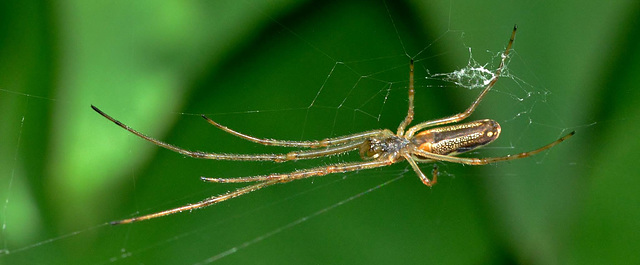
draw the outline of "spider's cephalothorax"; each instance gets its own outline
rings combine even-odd
[[[399,159],[406,147],[410,142],[404,138],[393,135],[385,137],[375,137],[369,138],[364,141],[360,147],[360,155],[363,160],[379,159],[392,160],[394,161]]]
[[[261,161],[283,162],[293,160],[310,159],[341,154],[359,149],[362,161],[340,163],[286,173],[234,178],[200,178],[204,181],[222,183],[259,182],[224,194],[211,197],[197,203],[155,213],[114,222],[111,224],[121,224],[150,219],[184,211],[188,211],[212,205],[272,185],[310,177],[382,167],[406,160],[424,184],[430,187],[436,183],[438,173],[435,163],[431,179],[424,174],[418,164],[439,161],[475,165],[482,165],[502,161],[513,160],[530,156],[550,148],[572,136],[574,131],[551,143],[532,151],[500,157],[476,158],[454,156],[486,145],[497,139],[501,130],[497,122],[486,119],[462,124],[443,126],[462,121],[472,114],[483,98],[498,80],[515,37],[516,26],[512,34],[499,66],[491,80],[472,104],[463,112],[451,116],[423,122],[407,129],[414,117],[414,65],[411,59],[408,85],[409,105],[406,117],[400,124],[396,134],[386,129],[369,131],[315,141],[295,141],[258,138],[241,133],[219,124],[203,115],[204,119],[224,131],[249,141],[265,145],[303,148],[302,150],[294,151],[284,154],[234,154],[195,152],[174,146],[145,135],[125,125],[93,106],[91,107],[101,115],[128,131],[157,145],[184,155],[196,158],[221,160]]]

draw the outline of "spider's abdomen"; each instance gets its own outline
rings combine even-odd
[[[490,143],[497,139],[501,131],[500,125],[495,120],[485,119],[462,124],[440,127],[423,131],[414,136],[411,141],[417,148],[430,153],[445,155],[453,155],[463,153],[481,147]]]

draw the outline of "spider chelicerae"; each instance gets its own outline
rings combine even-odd
[[[395,134],[386,128],[316,141],[295,141],[258,138],[232,130],[202,115],[206,121],[226,132],[246,140],[265,145],[275,146],[308,148],[300,151],[294,151],[284,154],[238,154],[210,153],[186,150],[147,136],[118,121],[92,105],[93,110],[128,131],[159,146],[190,157],[217,160],[262,161],[281,162],[330,156],[357,150],[364,161],[333,164],[321,167],[300,170],[289,173],[279,173],[267,175],[233,178],[211,178],[201,177],[202,181],[223,183],[257,182],[257,183],[220,195],[214,196],[193,204],[146,215],[113,222],[110,224],[121,224],[150,219],[188,210],[198,209],[249,193],[273,185],[316,176],[375,168],[386,166],[402,161],[407,161],[424,184],[430,187],[436,183],[438,172],[435,164],[430,180],[419,167],[418,163],[442,161],[472,165],[480,165],[523,158],[533,155],[550,148],[572,136],[575,132],[570,133],[549,144],[532,151],[500,157],[480,158],[456,157],[455,155],[482,147],[497,139],[501,131],[500,125],[495,121],[488,119],[459,124],[445,126],[424,130],[425,128],[460,122],[472,114],[483,98],[498,80],[514,40],[517,29],[516,25],[506,48],[502,55],[501,62],[492,79],[476,99],[464,112],[447,117],[423,122],[404,130],[412,122],[414,115],[414,65],[412,59],[410,63],[408,98],[409,103],[408,112],[404,120],[399,125]]]

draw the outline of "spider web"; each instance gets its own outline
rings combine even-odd
[[[493,165],[491,172],[438,162],[441,182],[431,190],[421,185],[408,165],[401,163],[386,168],[342,174],[271,187],[207,209],[127,226],[109,226],[107,222],[183,205],[239,187],[199,183],[198,176],[250,176],[357,160],[357,154],[283,164],[209,161],[185,159],[129,135],[93,114],[79,118],[95,127],[91,133],[69,121],[60,121],[78,104],[89,113],[87,98],[68,95],[46,96],[2,86],[0,95],[25,104],[11,121],[12,127],[7,135],[9,151],[2,154],[6,178],[2,192],[2,259],[10,263],[63,263],[74,260],[74,252],[88,245],[103,251],[82,259],[86,263],[182,263],[205,264],[216,262],[245,263],[282,261],[284,255],[292,262],[308,256],[323,264],[337,259],[322,259],[323,253],[361,252],[357,245],[374,248],[390,247],[382,244],[349,241],[357,237],[401,241],[392,234],[410,235],[406,226],[427,238],[414,245],[408,260],[420,257],[421,244],[433,245],[447,235],[451,220],[472,219],[479,214],[473,210],[473,188],[463,180],[493,177],[500,179],[525,176],[506,165]],[[278,16],[293,4],[274,12],[270,5],[250,4],[247,11],[268,25],[249,33],[257,45],[219,48],[229,54],[239,53],[245,62],[232,61],[220,66],[208,66],[206,62],[184,62],[170,54],[157,55],[150,61],[165,60],[207,69],[206,74],[188,78],[181,72],[146,85],[139,76],[112,77],[108,82],[130,81],[142,88],[118,97],[118,107],[97,101],[102,93],[89,97],[117,119],[152,136],[191,149],[241,153],[281,152],[290,149],[255,146],[214,130],[196,116],[203,113],[229,127],[259,137],[301,140],[326,138],[378,128],[395,129],[406,113],[409,58],[416,59],[416,123],[463,111],[493,76],[510,35],[510,26],[475,31],[452,25],[461,11],[449,0],[431,6],[441,10],[447,24],[426,26],[401,16],[411,8],[379,2],[370,10],[357,3],[325,5],[313,4],[301,7],[305,15]],[[504,132],[499,142],[468,155],[474,157],[499,156],[534,149],[566,133],[569,128],[549,101],[552,92],[537,80],[518,51],[518,38],[500,80],[471,119],[491,118],[500,122]],[[50,104],[64,105],[54,119],[70,127],[75,141],[86,144],[101,139],[94,152],[74,142],[60,150],[74,150],[71,159],[82,166],[72,169],[48,164],[49,180],[24,178],[25,157],[33,153],[21,147],[34,136],[30,127],[37,123],[29,109],[34,105],[43,108]],[[51,189],[70,188],[59,179],[65,172],[82,179],[71,190],[75,197],[53,196]],[[101,194],[93,204],[105,209],[87,209],[77,200],[92,193]],[[337,23],[360,11],[373,18],[348,25]],[[479,221],[454,225],[473,231],[482,230]],[[63,218],[39,212],[40,208],[61,209]],[[536,164],[547,163],[548,151],[530,159]],[[482,232],[474,232],[469,244],[483,242]],[[330,19],[322,19],[316,7],[333,14]],[[478,44],[479,35],[488,32],[487,43]],[[339,32],[324,24],[333,22],[343,27]],[[433,249],[441,250],[457,243],[451,241]],[[47,148],[54,154],[61,144],[53,144]],[[480,256],[481,247],[464,258]],[[99,153],[102,163],[89,163]],[[55,132],[51,139],[61,139],[63,132]],[[351,34],[362,34],[363,39],[347,38]],[[193,90],[169,89],[189,85]],[[376,256],[369,253],[365,260],[376,261]],[[330,242],[351,242],[335,247]],[[423,171],[431,171],[431,165],[423,165]],[[232,55],[209,54],[214,58]],[[302,20],[307,13],[316,14]]]

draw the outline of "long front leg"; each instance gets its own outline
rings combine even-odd
[[[368,161],[366,162],[358,162],[338,164],[296,171],[289,173],[246,177],[230,178],[213,178],[201,177],[202,180],[207,182],[224,183],[241,183],[246,182],[269,181],[277,180],[283,182],[288,182],[294,180],[317,176],[323,176],[328,174],[346,172],[379,167],[389,165],[393,163],[392,161]]]
[[[142,216],[111,222],[112,225],[123,224],[146,220],[173,214],[185,211],[189,211],[205,207],[225,201],[275,184],[289,182],[295,180],[317,176],[323,176],[328,174],[353,171],[380,167],[392,164],[394,161],[372,161],[368,162],[361,162],[340,164],[317,168],[297,171],[286,174],[276,174],[265,176],[261,176],[245,178],[237,178],[244,181],[217,181],[221,179],[201,178],[206,181],[217,182],[234,182],[263,181],[256,184],[248,186],[220,195],[211,197],[197,203]]]
[[[279,183],[279,180],[272,180],[241,188],[234,191],[230,192],[217,196],[211,197],[197,203],[191,204],[176,208],[159,212],[138,217],[131,218],[118,221],[111,222],[110,224],[114,225],[130,223],[145,220],[151,219],[185,211],[189,211],[205,207],[233,198],[246,194],[259,189]]]
[[[117,120],[105,113],[96,107],[92,105],[92,108],[101,115],[117,125],[141,138],[161,147],[190,157],[197,158],[217,160],[253,161],[266,161],[283,162],[293,160],[306,159],[310,159],[318,157],[338,154],[350,151],[358,148],[359,144],[363,142],[363,138],[358,142],[354,140],[353,142],[349,141],[342,145],[333,145],[329,146],[324,149],[317,149],[296,151],[280,154],[239,154],[213,153],[197,151],[191,151],[163,142],[139,132]],[[383,130],[379,133],[391,133],[387,130]],[[352,135],[352,138],[356,138],[357,135]]]
[[[293,147],[314,148],[325,147],[334,145],[338,145],[353,141],[372,137],[376,137],[388,135],[392,135],[391,131],[384,129],[373,130],[359,133],[320,140],[298,141],[282,140],[262,138],[259,138],[236,131],[216,122],[204,115],[201,116],[211,124],[228,133],[246,140],[264,145],[274,146]]]

